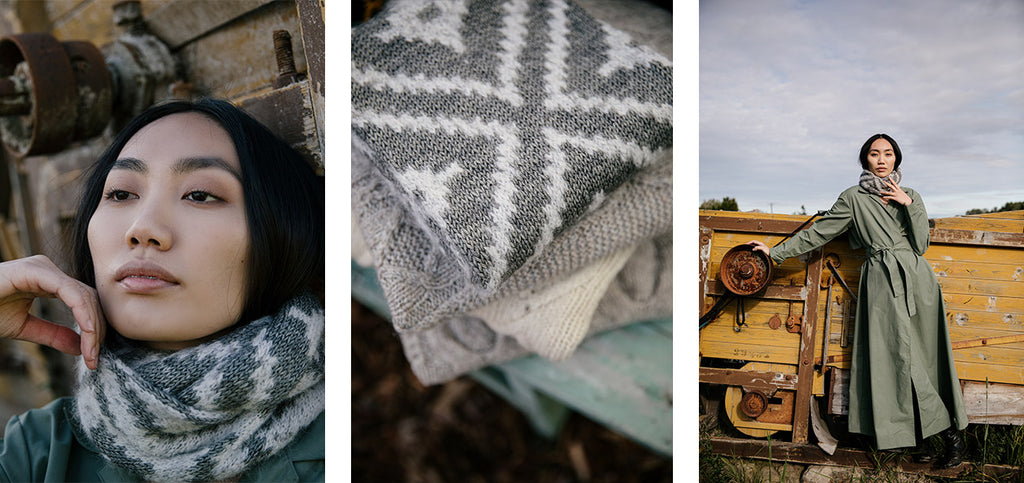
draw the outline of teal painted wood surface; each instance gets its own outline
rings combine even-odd
[[[537,433],[550,437],[556,436],[567,416],[566,406],[634,440],[663,455],[672,456],[672,324],[670,319],[638,323],[596,335],[584,341],[568,361],[555,362],[536,356],[529,356],[475,371],[469,375],[523,412]],[[352,296],[383,317],[388,318],[387,304],[373,270],[352,262]]]

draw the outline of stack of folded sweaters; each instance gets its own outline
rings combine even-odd
[[[374,265],[412,370],[424,384],[442,383],[468,371],[531,353],[557,360],[568,358],[587,335],[628,323],[671,316],[672,87],[670,53],[671,16],[657,7],[629,2],[589,1],[586,9],[565,0],[391,0],[382,12],[353,30],[352,99],[353,255],[356,260]],[[659,51],[639,44],[624,28],[661,44]]]

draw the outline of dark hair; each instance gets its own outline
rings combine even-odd
[[[196,102],[174,101],[153,106],[129,122],[89,170],[71,233],[71,272],[74,277],[95,288],[94,266],[88,242],[88,226],[101,198],[108,173],[128,140],[146,125],[171,114],[194,112],[206,116],[223,127],[232,140],[239,158],[250,242],[247,289],[240,321],[246,322],[274,312],[289,299],[307,290],[323,299],[325,249],[324,218],[324,181],[301,155],[240,109],[223,100],[204,99]]]
[[[895,157],[895,162],[893,170],[899,168],[902,158],[901,150],[895,140],[887,134],[880,133],[872,136],[862,145],[859,156],[860,163],[863,169],[869,169],[867,158],[872,143],[879,139],[884,139],[892,145]]]

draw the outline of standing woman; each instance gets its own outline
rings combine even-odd
[[[851,248],[865,247],[866,259],[861,268],[851,370],[849,427],[852,432],[875,436],[879,449],[917,446],[915,457],[919,462],[931,461],[935,456],[923,442],[927,438],[941,432],[947,443],[947,451],[939,466],[949,468],[960,464],[964,447],[958,431],[967,427],[967,419],[952,353],[941,290],[930,264],[923,257],[930,240],[927,214],[920,196],[913,189],[900,187],[902,155],[896,142],[887,134],[875,134],[863,144],[859,157],[863,169],[859,184],[844,191],[829,211],[809,228],[773,248],[758,241],[748,242],[777,263],[822,246],[840,234],[848,231]]]
[[[72,232],[71,277],[41,255],[0,264],[0,336],[44,343],[70,354],[83,354],[74,395],[11,419],[0,443],[0,481],[322,481],[324,477],[324,320],[323,311],[324,233],[323,181],[300,155],[247,115],[225,101],[205,100],[194,103],[178,101],[152,107],[130,123],[90,170]],[[71,308],[81,334],[29,314],[34,297],[56,297]]]

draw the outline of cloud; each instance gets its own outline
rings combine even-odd
[[[1013,195],[1024,178],[1024,96],[1020,79],[1024,78],[1024,3],[1016,0],[907,2],[703,1],[700,4],[700,192],[702,198],[729,196],[752,202],[799,207],[805,200],[834,199],[840,190],[854,183],[859,172],[856,156],[862,141],[875,132],[888,132],[900,143],[905,155],[905,183],[928,197],[934,194],[951,197],[939,215],[959,214],[970,208],[970,195],[982,191]]]

